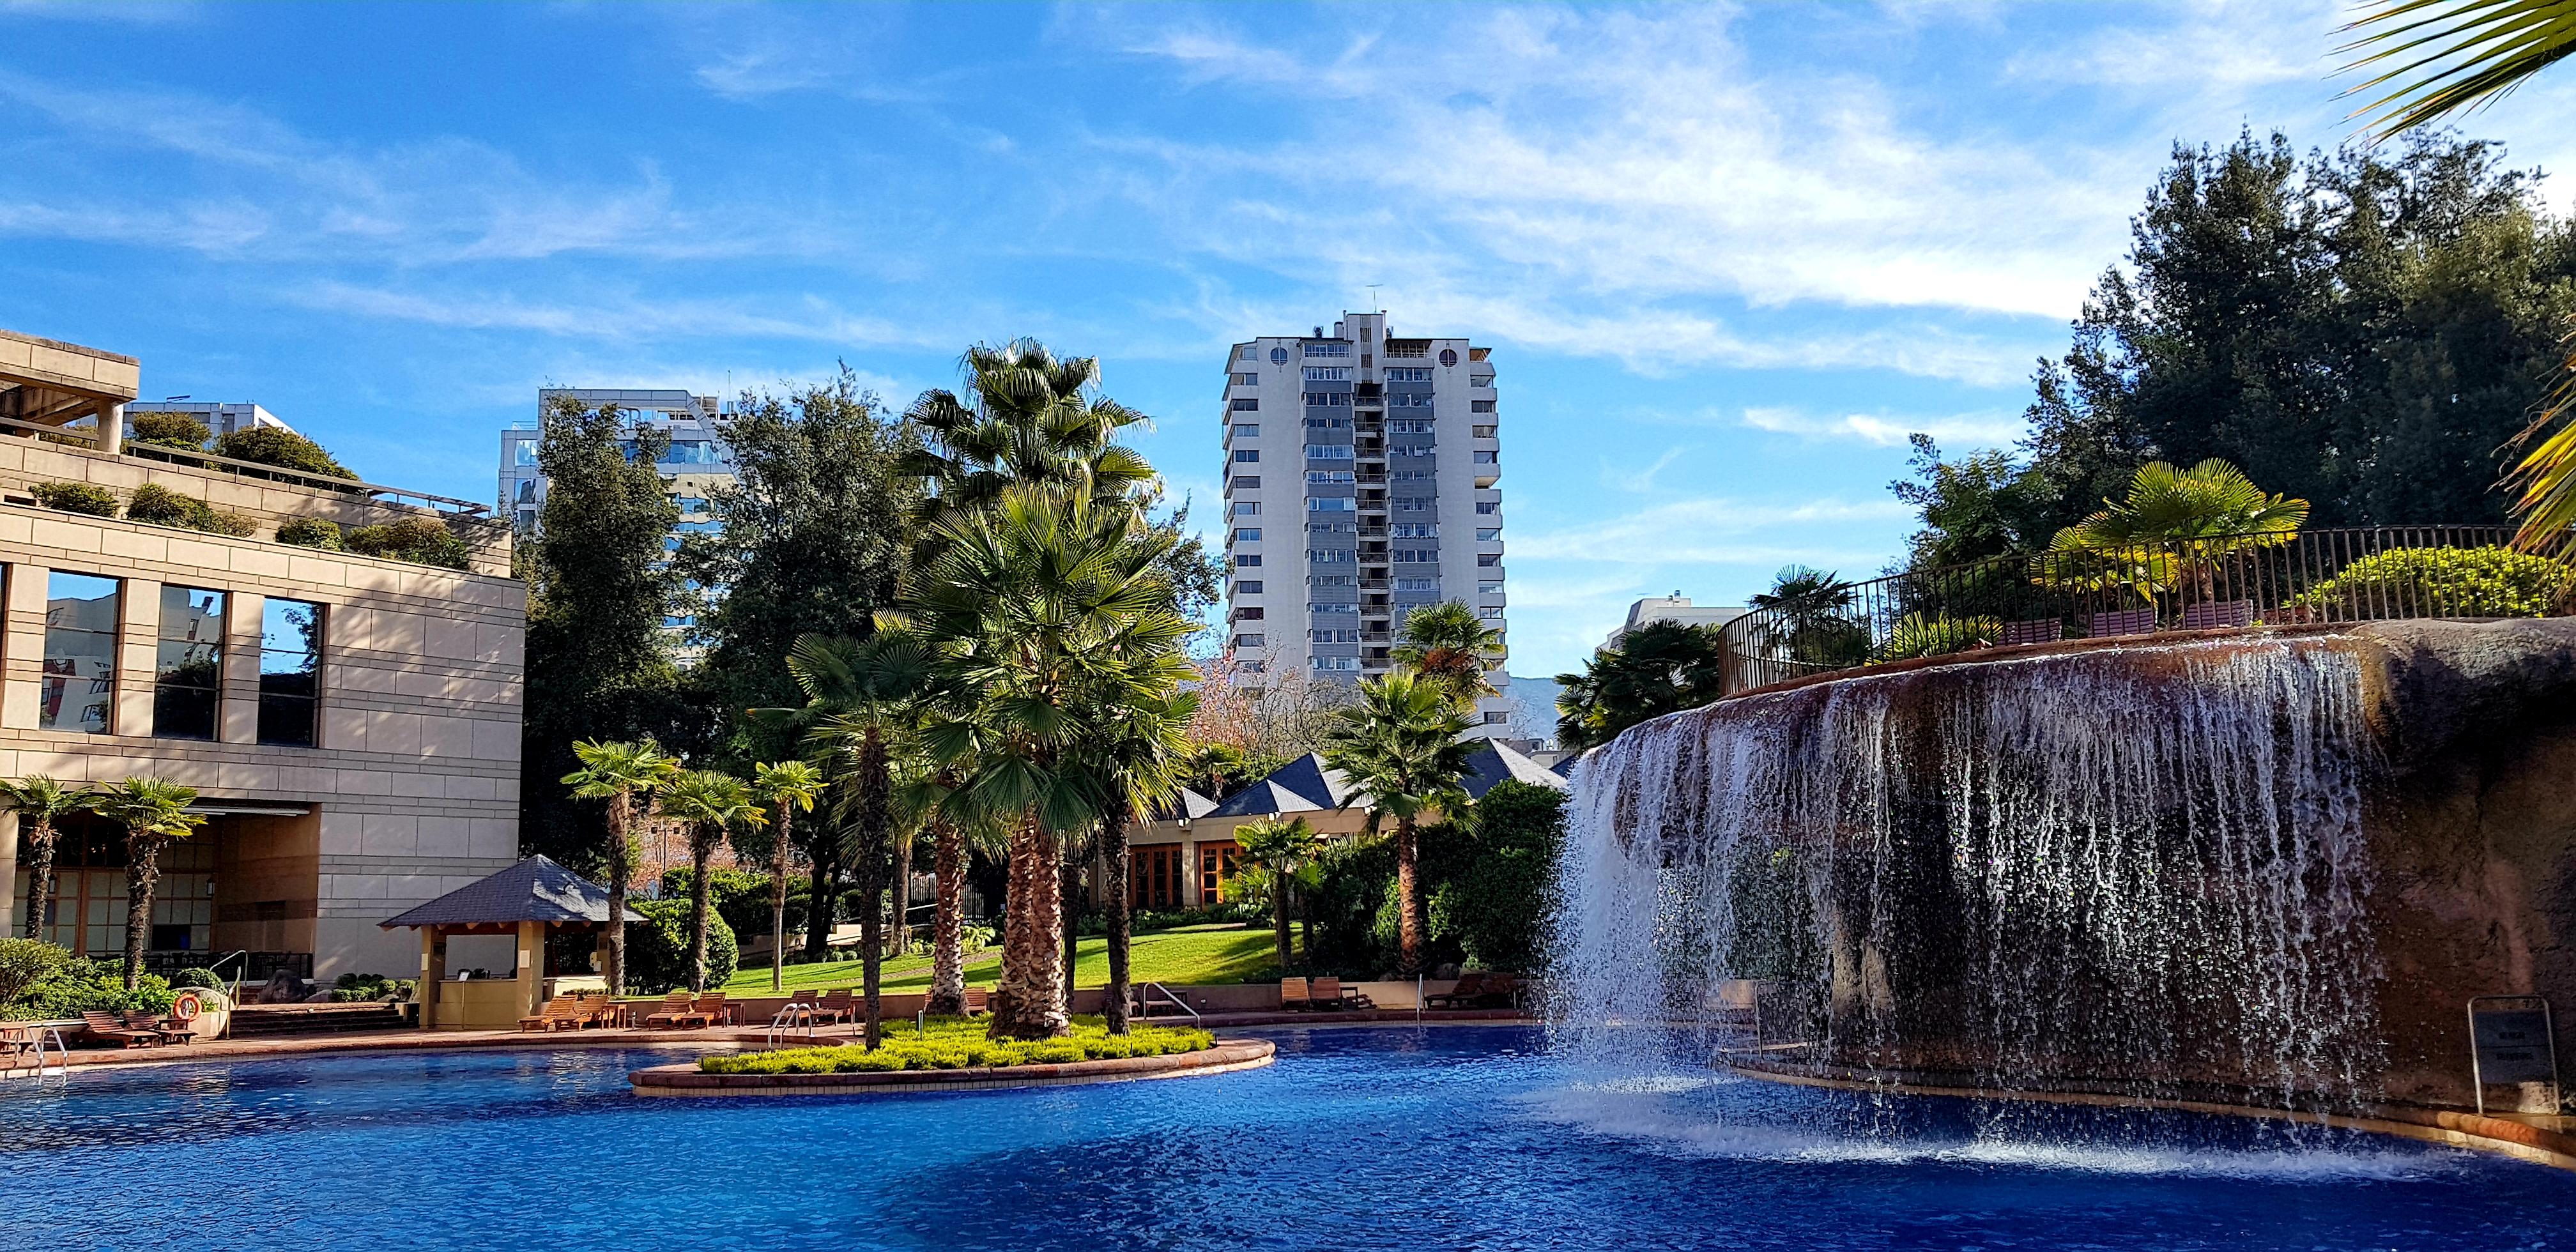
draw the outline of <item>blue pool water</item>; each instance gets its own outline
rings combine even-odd
[[[846,1099],[644,1100],[627,1095],[623,1073],[673,1054],[602,1051],[406,1055],[82,1072],[65,1084],[0,1089],[0,1228],[11,1247],[522,1247],[576,1251],[668,1247],[1031,1249],[1407,1248],[2188,1249],[2541,1248],[2576,1246],[2576,1174],[2375,1137],[2291,1138],[2248,1122],[2180,1117],[2067,1121],[2026,1113],[1999,1134],[1956,1101],[1870,1101],[1706,1074],[1589,1082],[1548,1058],[1532,1030],[1448,1027],[1418,1030],[1281,1032],[1277,1066],[1217,1077],[1063,1089]]]

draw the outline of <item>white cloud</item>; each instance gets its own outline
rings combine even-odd
[[[1897,500],[1855,501],[1831,498],[1787,504],[1707,497],[1663,503],[1607,519],[1510,537],[1509,555],[1512,560],[1568,560],[1617,565],[1776,564],[1796,560],[1847,563],[1880,559],[1821,536],[1817,530],[1838,524],[1881,525],[1911,516],[1909,508]]]
[[[461,295],[419,294],[324,280],[283,294],[287,301],[304,307],[457,329],[533,331],[556,336],[624,341],[726,337],[817,342],[851,346],[946,347],[956,341],[919,325],[851,314],[812,296],[799,301],[771,301],[759,306],[617,295],[590,301],[526,302],[506,292],[478,292]]]
[[[1925,433],[1943,441],[1983,447],[2010,445],[2027,433],[2027,421],[2018,413],[1976,412],[1936,417],[1931,416],[1852,413],[1836,417],[1820,417],[1792,407],[1754,407],[1745,408],[1740,424],[1749,428],[1822,440],[1856,440],[1883,447],[1903,446],[1913,433]]]
[[[1669,449],[1651,464],[1642,470],[1627,472],[1614,470],[1605,458],[1602,464],[1601,481],[1614,489],[1634,494],[1642,494],[1653,490],[1655,478],[1691,449],[1678,445]]]

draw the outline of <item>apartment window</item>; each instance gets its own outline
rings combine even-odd
[[[1257,527],[1239,527],[1234,530],[1233,537],[1235,541],[1242,542],[1257,541],[1261,539],[1261,530]]]
[[[1307,366],[1302,369],[1303,381],[1316,382],[1352,381],[1354,374],[1352,367],[1346,366]]]
[[[728,459],[721,444],[712,441],[694,440],[673,441],[658,458],[660,464],[718,464]]]
[[[1500,554],[1489,554],[1477,554],[1476,563],[1479,567],[1499,567],[1501,560]]]
[[[1360,360],[1361,367],[1364,371],[1373,365],[1373,356],[1368,353],[1361,353]]]
[[[1387,448],[1387,455],[1392,458],[1423,458],[1435,456],[1437,451],[1431,446],[1409,446],[1400,445]]]
[[[1309,575],[1306,579],[1307,585],[1326,587],[1350,587],[1356,583],[1352,575]]]
[[[261,640],[258,740],[262,744],[307,747],[317,746],[319,673],[325,618],[321,604],[272,596],[264,601]]]
[[[1351,419],[1344,417],[1310,417],[1304,419],[1304,428],[1309,429],[1351,429]]]
[[[1385,343],[1385,355],[1391,358],[1422,358],[1428,355],[1427,345],[1418,340],[1410,343],[1397,341],[1391,338]]]
[[[1233,412],[1258,412],[1259,403],[1256,397],[1233,398],[1229,403],[1229,409]]]
[[[1472,400],[1471,405],[1471,413],[1478,413],[1491,414],[1496,412],[1496,400]],[[1489,436],[1491,432],[1490,428],[1484,428]]]
[[[1498,621],[1502,619],[1504,614],[1504,608],[1497,606],[1486,606],[1478,609],[1478,614],[1481,619]]]
[[[1498,526],[1491,528],[1477,528],[1476,537],[1479,541],[1498,541],[1501,536],[1501,530]]]
[[[1360,668],[1358,657],[1316,657],[1311,659],[1311,669],[1318,671],[1356,672]]]
[[[1235,557],[1233,563],[1238,568],[1257,568],[1262,566],[1262,557],[1258,554],[1244,554]]]
[[[1384,397],[1386,408],[1435,408],[1435,397],[1429,394],[1414,394],[1396,393]]]
[[[1411,418],[1413,419],[1390,419],[1387,424],[1388,433],[1399,434],[1413,434],[1428,435],[1436,432],[1436,419]]]
[[[1433,381],[1432,371],[1426,367],[1391,367],[1384,371],[1385,381],[1392,383],[1428,383]]]
[[[1356,512],[1356,501],[1348,497],[1311,497],[1306,501],[1309,512]]]
[[[1236,450],[1233,454],[1233,460],[1238,463],[1257,463],[1260,459],[1260,451],[1253,449]]]
[[[1316,564],[1356,564],[1356,552],[1349,549],[1307,549],[1308,562]]]
[[[1478,464],[1498,464],[1498,453],[1494,451],[1475,451],[1472,455],[1473,463]]]
[[[1358,338],[1360,343],[1368,343],[1372,342],[1373,332],[1371,328],[1364,326],[1360,328]]]
[[[1359,607],[1355,604],[1339,603],[1309,603],[1308,607],[1309,613],[1323,615],[1356,615]]]
[[[1260,433],[1260,426],[1256,423],[1235,423],[1232,428],[1232,435],[1239,438],[1248,437],[1257,437]]]
[[[675,503],[683,514],[706,514],[712,511],[710,502],[707,498],[683,496],[675,498]]]
[[[1425,497],[1397,497],[1393,502],[1394,510],[1400,512],[1416,512],[1429,511],[1433,506],[1433,500]]]
[[[512,440],[512,463],[517,466],[534,466],[538,464],[538,442],[532,438],[520,438]]]
[[[1258,607],[1242,607],[1234,610],[1233,618],[1239,621],[1264,619],[1265,609]]]
[[[1499,501],[1476,501],[1475,506],[1475,512],[1480,515],[1496,515],[1499,511]]]
[[[1237,354],[1240,359],[1249,361],[1257,359],[1258,353],[1257,347],[1253,345],[1243,345],[1238,350]]]
[[[221,684],[221,665],[226,595],[218,591],[166,585],[162,588],[154,689],[153,737],[210,740],[218,736]]]
[[[1278,347],[1271,350],[1269,359],[1275,364],[1285,364],[1289,359],[1289,354],[1284,347]]]
[[[1307,444],[1305,448],[1306,458],[1313,460],[1347,460],[1355,458],[1354,447],[1346,444],[1327,444],[1323,445]]]
[[[1308,631],[1309,642],[1325,644],[1342,643],[1357,643],[1359,632],[1354,628],[1313,628]]]
[[[1257,580],[1238,580],[1235,587],[1236,592],[1240,594],[1261,594],[1264,590],[1264,581]]]
[[[1438,580],[1434,578],[1420,577],[1403,577],[1394,580],[1395,590],[1415,592],[1436,592],[1438,588]]]
[[[1479,595],[1499,595],[1503,593],[1504,585],[1500,582],[1479,582],[1478,587]]]
[[[1487,710],[1482,715],[1485,724],[1491,725],[1508,723],[1509,715],[1506,711]]]
[[[1344,343],[1309,343],[1304,346],[1304,356],[1311,358],[1348,358],[1352,353],[1351,345]]]
[[[1266,634],[1256,633],[1239,634],[1234,637],[1234,646],[1238,648],[1257,648],[1266,647]]]
[[[1488,373],[1484,374],[1472,375],[1469,380],[1472,387],[1489,388],[1493,386],[1494,375]]]
[[[1437,549],[1422,549],[1398,548],[1391,552],[1392,563],[1437,563],[1439,555]]]
[[[1437,536],[1437,523],[1396,523],[1389,527],[1390,538],[1431,538]]]
[[[1239,501],[1232,504],[1232,514],[1238,517],[1251,516],[1257,516],[1260,511],[1259,501]]]
[[[1311,407],[1349,407],[1352,402],[1352,394],[1348,392],[1316,392],[1308,391],[1302,393],[1302,404]]]
[[[1258,475],[1237,475],[1230,480],[1232,489],[1247,490],[1259,489],[1261,480]]]
[[[121,619],[121,583],[118,579],[54,571],[49,578],[39,728],[94,734],[110,733],[117,635]]]
[[[1498,433],[1497,427],[1493,425],[1478,425],[1471,428],[1472,437],[1482,439],[1492,439],[1497,437]]]
[[[1350,470],[1307,470],[1305,475],[1307,483],[1320,484],[1355,484],[1355,472]]]
[[[1230,374],[1230,384],[1235,385],[1257,385],[1259,381],[1259,374],[1251,372],[1235,372]]]
[[[1439,363],[1444,367],[1454,367],[1459,360],[1455,350],[1443,349],[1438,354]]]

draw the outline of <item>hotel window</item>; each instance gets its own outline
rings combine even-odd
[[[1238,568],[1257,568],[1262,566],[1262,557],[1258,554],[1241,554],[1234,558],[1234,565]]]
[[[260,666],[260,698],[257,737],[261,744],[307,747],[317,746],[319,666],[324,626],[322,605],[270,596],[263,606]]]
[[[121,580],[54,571],[49,576],[39,727],[45,729],[97,734],[110,733],[117,635],[121,617]]]
[[[1260,459],[1260,452],[1256,449],[1236,450],[1233,454],[1233,460],[1238,463],[1257,463]]]
[[[1488,553],[1476,555],[1476,564],[1480,567],[1498,567],[1501,562],[1501,554]]]
[[[1257,516],[1260,511],[1260,505],[1258,501],[1237,501],[1232,504],[1232,511],[1235,516]]]
[[[1261,537],[1261,530],[1257,527],[1239,527],[1234,530],[1233,536],[1234,540],[1242,542],[1259,541]]]
[[[1264,580],[1238,580],[1235,589],[1239,594],[1261,594],[1264,590]]]
[[[532,438],[513,439],[512,450],[513,454],[512,459],[514,466],[534,466],[538,464],[538,442]]]
[[[210,740],[218,737],[226,595],[218,591],[163,585],[161,598],[151,734],[155,737]]]
[[[1498,621],[1502,619],[1504,614],[1504,609],[1496,606],[1486,606],[1478,609],[1479,617],[1486,620],[1493,620]]]
[[[1499,527],[1493,528],[1479,528],[1476,532],[1476,538],[1480,541],[1498,541],[1502,535]]]
[[[1237,412],[1258,412],[1258,399],[1249,397],[1244,398],[1236,398],[1230,401],[1230,411]]]
[[[1490,414],[1496,412],[1496,401],[1490,400],[1473,400],[1471,404],[1471,412]],[[1490,435],[1490,429],[1486,432]]]
[[[1230,488],[1247,490],[1258,489],[1262,483],[1258,475],[1237,475],[1230,480]]]
[[[1237,423],[1232,426],[1232,434],[1236,437],[1257,437],[1260,433],[1260,426],[1256,423]]]
[[[1477,451],[1472,454],[1472,463],[1489,465],[1498,463],[1498,454],[1493,451]]]
[[[1238,847],[1233,842],[1222,844],[1199,844],[1201,903],[1224,902],[1223,884],[1235,875]]]
[[[1255,372],[1232,372],[1230,378],[1230,384],[1235,385],[1258,385],[1260,376]]]
[[[1475,505],[1475,512],[1480,515],[1496,515],[1499,511],[1499,501],[1478,501]]]

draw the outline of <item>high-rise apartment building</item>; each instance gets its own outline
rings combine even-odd
[[[1460,338],[1393,338],[1383,312],[1347,313],[1326,335],[1264,337],[1233,346],[1224,389],[1225,509],[1228,526],[1230,642],[1237,660],[1248,673],[1304,672],[1313,677],[1352,681],[1388,671],[1396,633],[1411,610],[1449,600],[1466,602],[1499,631],[1506,625],[1496,389],[1489,351]],[[1509,701],[1491,697],[1482,703],[1482,722],[1499,730],[1509,717]],[[1498,688],[1509,682],[1497,660],[1491,678]]]
[[[736,475],[732,450],[720,431],[724,408],[715,397],[694,395],[684,390],[542,388],[537,398],[540,415],[560,398],[570,398],[593,410],[613,405],[636,426],[666,432],[671,440],[656,465],[679,505],[681,516],[666,539],[666,549],[676,552],[685,534],[718,530],[710,504],[712,488],[731,483]],[[502,432],[499,473],[499,506],[521,532],[534,533],[547,486],[538,464],[539,422],[526,420]],[[665,623],[676,632],[693,624],[688,618],[671,618]]]

